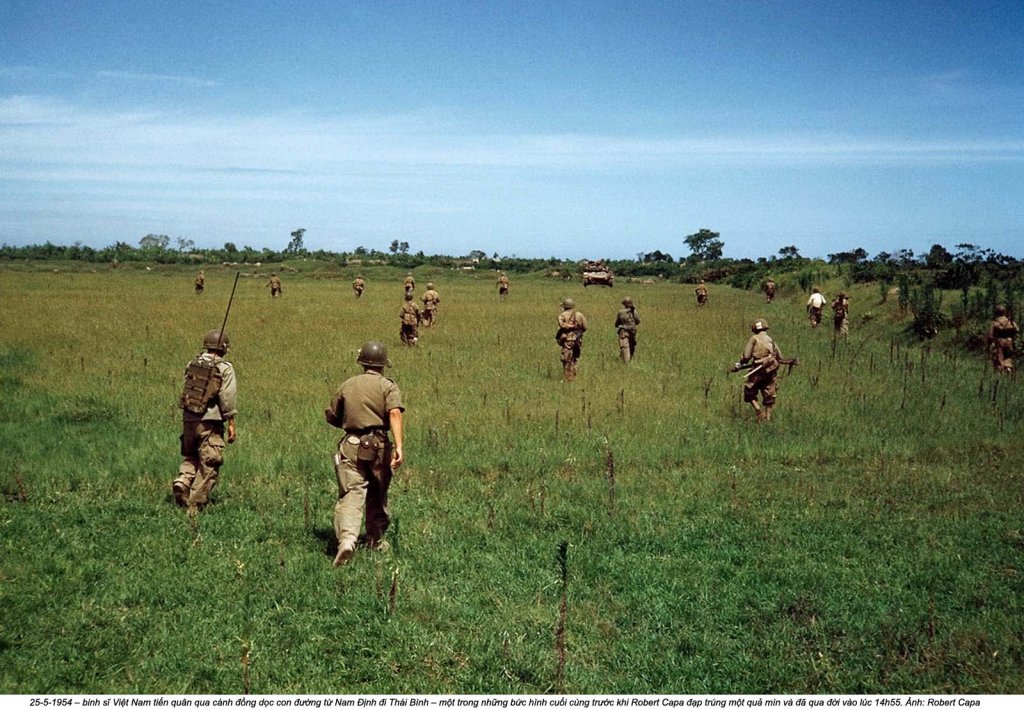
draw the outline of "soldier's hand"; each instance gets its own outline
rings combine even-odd
[[[228,420],[227,443],[234,443],[237,437],[235,423],[233,419]]]
[[[396,469],[401,466],[404,460],[403,452],[401,447],[397,446],[393,448],[391,460],[391,468]]]

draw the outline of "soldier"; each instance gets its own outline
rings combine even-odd
[[[708,299],[708,290],[703,279],[699,283],[695,289],[696,299],[698,306],[702,306],[706,304]]]
[[[282,284],[281,280],[276,273],[273,273],[270,279],[266,285],[271,289],[271,294],[272,298],[276,298],[282,296]]]
[[[347,379],[340,387],[324,414],[329,425],[345,430],[345,435],[339,442],[334,458],[339,494],[334,510],[333,523],[339,548],[334,559],[334,566],[344,565],[354,554],[365,508],[366,524],[365,545],[372,550],[386,551],[390,546],[382,538],[389,525],[388,490],[393,473],[403,462],[403,408],[399,386],[382,374],[384,368],[391,365],[384,344],[377,341],[369,341],[360,348],[356,362],[363,366],[363,373]],[[393,445],[388,436],[389,429],[394,439]]]
[[[763,289],[765,297],[765,303],[772,303],[774,299],[777,287],[776,284],[772,278],[768,278],[763,285]]]
[[[361,275],[357,275],[355,279],[352,283],[352,288],[356,299],[360,298],[365,288],[365,281]]]
[[[806,309],[809,315],[811,326],[813,328],[817,328],[821,322],[823,305],[827,302],[825,297],[820,292],[817,286],[812,287],[812,293],[806,305]]]
[[[421,314],[418,306],[413,299],[413,294],[410,290],[405,292],[405,302],[400,311],[401,324],[400,335],[401,342],[407,346],[416,346],[418,339],[418,326],[421,320]]]
[[[204,290],[205,279],[203,270],[200,270],[196,276],[194,284],[195,292],[197,295],[202,293]]]
[[[767,333],[769,326],[766,320],[758,319],[750,326],[753,334],[747,342],[740,360],[733,369],[738,370],[743,364],[754,363],[745,378],[743,396],[744,401],[750,403],[755,412],[757,421],[770,421],[772,411],[777,395],[777,374],[782,356],[777,345]],[[757,403],[759,393],[761,397],[761,404]]]
[[[415,280],[411,272],[407,274],[404,280],[404,288],[406,292],[410,294],[413,293],[415,286]]]
[[[219,330],[211,330],[205,335],[203,343],[204,352],[196,356],[186,368],[184,386],[180,400],[183,413],[183,432],[180,438],[183,460],[179,469],[179,475],[172,485],[174,498],[178,505],[198,509],[206,506],[211,491],[217,484],[225,446],[225,421],[227,425],[227,444],[236,441],[235,423],[237,387],[233,366],[223,358],[229,350],[230,339]]]
[[[629,362],[635,354],[637,329],[640,323],[640,319],[636,312],[633,299],[627,296],[622,301],[623,309],[618,312],[615,324],[617,331],[621,359],[625,362]]]
[[[423,322],[426,327],[432,327],[436,321],[438,304],[441,302],[438,292],[434,288],[433,282],[427,282],[427,291],[423,294],[422,299],[424,306],[422,317]]]
[[[1020,332],[1016,323],[1008,317],[1006,306],[997,304],[994,311],[994,318],[991,322],[987,334],[987,341],[991,352],[993,368],[998,373],[1012,374],[1014,366],[1012,357],[1014,346],[1014,337]]]
[[[510,281],[506,274],[501,271],[497,283],[500,300],[504,301],[508,297]]]
[[[836,299],[831,303],[831,308],[834,313],[833,319],[834,323],[834,329],[837,334],[844,336],[848,334],[849,326],[848,312],[849,310],[849,297],[841,290],[837,295]]]
[[[577,368],[576,364],[581,354],[582,339],[587,327],[587,323],[583,314],[575,309],[574,301],[570,298],[565,298],[562,302],[563,311],[558,318],[558,330],[555,337],[561,348],[561,358],[564,380],[569,381],[574,379],[577,373]]]

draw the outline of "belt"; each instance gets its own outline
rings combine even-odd
[[[368,434],[376,434],[386,439],[389,429],[385,427],[368,427],[366,428],[345,430],[346,435],[361,436]]]

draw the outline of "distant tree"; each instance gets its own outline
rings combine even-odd
[[[778,253],[782,259],[799,259],[800,257],[799,251],[797,247],[793,245],[781,247]]]
[[[232,242],[226,242],[224,245],[224,252],[229,255],[235,255],[238,251],[237,246]]]
[[[284,253],[294,256],[303,253],[305,250],[303,240],[304,234],[306,230],[304,228],[300,228],[290,233],[291,240],[286,248],[285,247]]]
[[[478,261],[488,258],[485,252],[481,250],[473,250],[468,254],[468,258],[477,260]]]
[[[671,254],[661,252],[660,250],[656,250],[653,252],[642,254],[642,261],[645,263],[673,262],[674,260]]]
[[[195,248],[195,244],[193,240],[181,238],[180,237],[176,239],[179,253],[192,252]]]
[[[398,249],[401,254],[407,254],[410,248],[408,241],[403,241],[399,244]]]
[[[400,242],[396,239],[391,242],[389,247],[389,251],[393,254],[397,254],[400,248]]]
[[[722,256],[724,244],[719,238],[721,234],[702,228],[696,233],[689,235],[682,241],[691,249],[692,253],[688,260],[692,261],[708,261],[720,259]]]
[[[925,258],[925,264],[928,269],[943,269],[953,262],[953,257],[942,245],[936,244],[931,247]]]
[[[170,243],[170,238],[166,235],[147,234],[139,240],[139,245],[140,249],[146,249],[163,251],[167,249]]]
[[[355,250],[354,249],[354,254],[361,257],[368,255],[368,250],[363,246],[357,246]]]
[[[862,248],[858,248],[854,250],[846,252],[840,252],[828,255],[829,263],[836,264],[856,264],[867,260],[868,253]]]

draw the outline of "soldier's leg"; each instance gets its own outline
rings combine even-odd
[[[339,496],[334,509],[333,524],[338,543],[338,552],[334,561],[335,565],[344,564],[353,554],[361,525],[368,487],[368,475],[363,472],[357,459],[358,445],[358,437],[348,436],[343,440],[340,451],[342,460],[335,468],[339,489]]]
[[[198,423],[187,422],[183,424],[183,431],[180,437],[180,452],[183,458],[179,468],[179,474],[172,484],[172,491],[176,503],[181,506],[187,505],[189,496],[196,474],[200,467],[199,456],[199,450]]]
[[[388,501],[388,492],[392,476],[392,471],[390,465],[390,448],[386,448],[383,457],[376,462],[373,472],[373,476],[368,482],[366,504],[366,536],[367,546],[373,549],[380,548],[382,539],[390,524],[390,519]]]
[[[620,331],[618,338],[619,341],[620,357],[624,362],[629,362],[631,358],[631,353],[630,340],[628,334],[624,331]]]
[[[777,379],[774,373],[763,382],[762,391],[762,401],[763,405],[762,414],[763,421],[771,421],[772,412],[777,396]]]
[[[217,484],[219,476],[219,469],[223,462],[223,453],[225,445],[223,437],[223,424],[218,422],[203,423],[200,428],[199,467],[192,485],[188,503],[190,507],[204,507],[209,501],[209,495]]]

